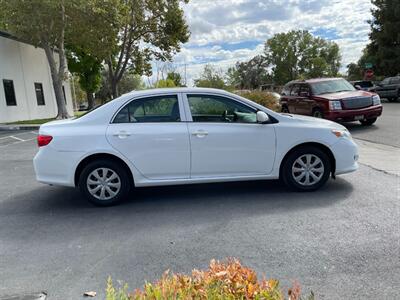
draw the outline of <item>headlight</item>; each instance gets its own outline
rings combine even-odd
[[[381,103],[380,96],[378,95],[374,95],[373,97],[372,95],[373,105],[380,105]]]
[[[335,136],[339,138],[341,137],[345,138],[352,139],[352,137],[349,131],[345,129],[341,130],[334,129],[333,131],[332,129],[332,132]]]
[[[334,101],[329,101],[329,109],[332,110],[341,110],[342,108],[341,101],[336,100]]]

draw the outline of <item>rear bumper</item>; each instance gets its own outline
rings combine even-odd
[[[363,119],[368,119],[375,118],[379,117],[382,113],[383,108],[382,105],[375,105],[377,106],[373,106],[361,109],[344,110],[334,111],[330,111],[326,113],[325,112],[324,118],[334,121],[339,121],[348,122],[358,120],[357,118],[363,117]]]
[[[54,149],[49,145],[48,146],[40,148],[39,152],[36,155],[33,160],[33,163],[37,181],[46,184],[62,186],[68,186],[72,187],[75,186],[74,178],[75,172],[75,166],[84,153],[78,152],[64,152],[58,151]]]

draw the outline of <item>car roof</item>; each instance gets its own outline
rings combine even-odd
[[[153,89],[139,90],[135,90],[122,95],[123,97],[126,96],[132,97],[133,96],[141,96],[161,94],[170,93],[214,93],[229,95],[230,93],[220,89],[208,88],[186,87],[176,87],[174,88],[159,88]]]

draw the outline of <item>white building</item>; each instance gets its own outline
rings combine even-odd
[[[0,123],[12,122],[22,120],[28,120],[48,118],[52,118],[56,116],[58,111],[49,67],[45,53],[42,48],[36,48],[29,44],[22,42],[8,34],[0,31]],[[63,82],[63,88],[68,111],[71,116],[73,115],[73,106],[70,86],[69,82]]]

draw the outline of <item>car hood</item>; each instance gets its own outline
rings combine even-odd
[[[337,100],[349,98],[363,97],[367,97],[375,95],[374,94],[367,91],[358,90],[354,91],[349,91],[333,93],[324,94],[320,95],[316,95],[317,97],[326,99],[331,100]]]
[[[295,121],[293,122],[301,123],[307,126],[314,127],[323,127],[331,129],[337,129],[342,130],[346,129],[344,126],[335,122],[328,120],[306,116],[293,114],[287,115],[289,114],[283,114],[290,118],[290,120]]]

